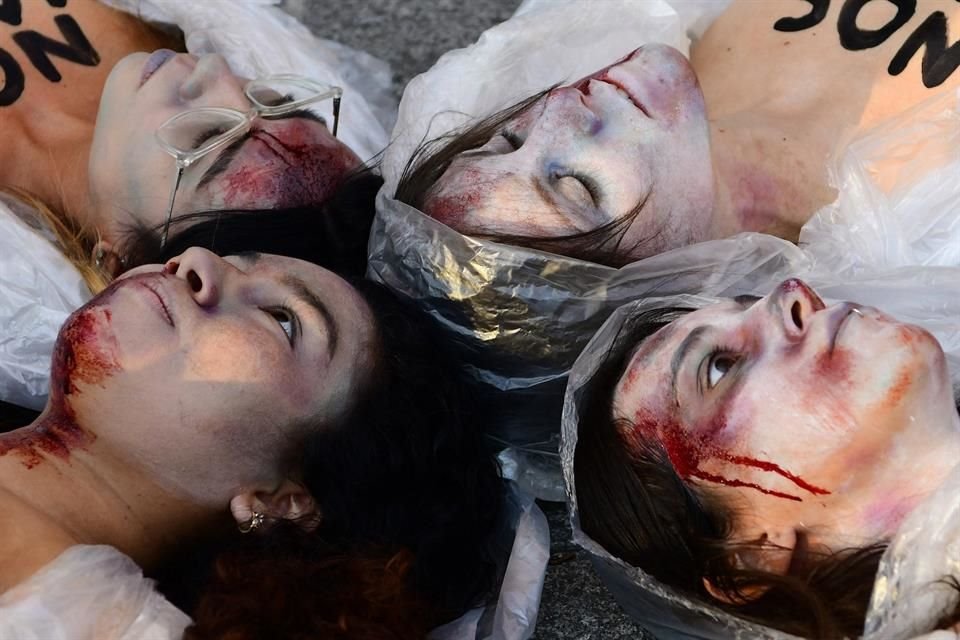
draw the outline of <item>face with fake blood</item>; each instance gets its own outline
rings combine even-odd
[[[126,57],[113,68],[102,94],[89,163],[90,187],[94,204],[110,213],[110,222],[102,232],[111,241],[136,222],[151,228],[164,223],[176,169],[175,160],[160,147],[154,135],[158,127],[171,117],[195,107],[225,107],[247,112],[251,107],[243,91],[247,80],[233,75],[221,55],[196,56],[160,51],[153,54],[137,53]],[[271,209],[323,202],[359,160],[353,152],[331,134],[323,120],[306,110],[271,118],[256,118],[249,133],[232,145],[208,155],[186,169],[176,195],[173,215],[223,209]]]
[[[889,536],[909,509],[941,482],[960,454],[960,433],[944,356],[934,337],[918,327],[900,323],[874,309],[846,303],[828,306],[801,280],[787,280],[766,298],[725,302],[688,313],[638,345],[614,391],[613,412],[628,448],[650,440],[661,445],[678,474],[696,487],[730,501],[737,515],[736,530],[741,539],[766,538],[790,547],[798,530],[827,543],[873,541]],[[931,442],[944,452],[941,458],[930,460]]]
[[[303,261],[267,255],[220,258],[205,250],[192,248],[165,266],[150,265],[133,270],[72,315],[60,333],[52,385],[62,391],[63,413],[94,434],[93,446],[119,460],[136,465],[163,488],[205,504],[219,505],[240,488],[270,482],[285,473],[299,443],[314,429],[335,428],[355,403],[359,391],[369,383],[371,364],[377,356],[377,338],[372,312],[354,288],[332,273]]]
[[[506,124],[483,147],[460,155],[431,189],[423,205],[425,213],[465,234],[493,237],[554,238],[587,232],[606,226],[637,212],[624,227],[618,246],[619,258],[627,262],[709,238],[714,200],[714,181],[704,100],[695,75],[687,60],[676,50],[664,45],[649,45],[638,49],[622,60],[570,86],[554,89],[529,109]]]

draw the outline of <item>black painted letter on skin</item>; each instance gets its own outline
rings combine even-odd
[[[774,25],[775,30],[783,32],[792,32],[801,31],[818,25],[826,17],[829,8],[830,0],[805,0],[812,5],[810,13],[798,18],[788,17],[781,18]]]
[[[905,69],[911,59],[922,46],[926,46],[921,64],[923,85],[928,88],[934,88],[943,83],[960,65],[960,40],[947,47],[948,22],[944,12],[937,11],[929,16],[909,37],[894,57],[888,68],[890,75],[897,75]]]
[[[56,56],[72,62],[86,66],[96,66],[100,61],[99,55],[88,40],[75,19],[68,15],[57,15],[54,20],[67,42],[56,41],[33,30],[25,31],[14,34],[13,39],[21,47],[37,70],[50,82],[58,82],[63,78],[50,59],[50,56]]]
[[[845,48],[852,51],[864,50],[878,46],[884,42],[897,30],[909,21],[913,16],[916,10],[916,0],[846,0],[841,10],[837,26],[841,44]],[[888,2],[896,6],[897,12],[892,20],[878,30],[865,30],[858,27],[857,19],[861,10],[868,4],[875,1]]]
[[[20,66],[10,53],[0,48],[0,68],[4,75],[4,82],[0,91],[0,106],[8,106],[14,103],[23,94],[25,83],[25,76]]]

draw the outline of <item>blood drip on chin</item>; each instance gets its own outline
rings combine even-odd
[[[702,469],[703,462],[712,459],[717,459],[739,466],[758,469],[778,475],[789,481],[799,488],[813,495],[827,495],[831,492],[814,485],[771,462],[738,455],[709,442],[710,436],[722,430],[725,425],[723,416],[707,430],[707,436],[687,432],[673,419],[661,420],[641,409],[635,416],[633,437],[646,441],[655,440],[662,444],[671,463],[682,479],[696,478],[728,486],[750,488],[775,497],[793,501],[803,501],[799,496],[769,489],[735,478],[730,478],[708,472]]]
[[[86,447],[96,439],[94,434],[80,426],[70,401],[81,394],[80,385],[100,385],[108,377],[121,368],[115,358],[116,344],[109,332],[104,330],[110,326],[111,312],[96,305],[88,305],[74,312],[62,327],[56,343],[52,362],[50,399],[46,410],[31,426],[3,435],[0,439],[0,456],[12,453],[20,457],[23,464],[29,469],[39,464],[47,454],[64,460],[68,459],[72,450]],[[106,291],[98,300],[102,301]]]

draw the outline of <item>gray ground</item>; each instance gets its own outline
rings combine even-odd
[[[366,51],[390,63],[394,71],[394,86],[398,99],[407,80],[429,68],[439,56],[450,49],[462,47],[474,42],[483,30],[508,18],[520,0],[341,0],[284,0],[283,7],[296,15],[317,34]],[[535,637],[544,640],[554,638],[585,640],[641,638],[653,638],[623,613],[592,571],[583,552],[571,543],[563,504],[541,504],[551,523],[552,553]]]

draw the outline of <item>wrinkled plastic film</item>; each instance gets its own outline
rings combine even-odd
[[[191,620],[155,590],[154,581],[144,577],[140,568],[128,557],[112,547],[79,545],[69,548],[26,581],[0,595],[0,637],[10,640],[178,640]]]
[[[646,310],[667,307],[701,308],[719,300],[715,297],[680,295],[660,298],[652,298],[627,304],[616,311],[591,340],[571,371],[563,411],[561,459],[574,541],[588,552],[595,569],[622,607],[660,638],[667,639],[703,638],[711,640],[725,640],[731,638],[787,639],[793,636],[759,625],[747,622],[688,597],[661,583],[651,576],[613,556],[580,529],[574,469],[574,461],[583,398],[591,390],[591,381],[610,351],[619,347],[627,332],[620,332],[629,319]]]
[[[454,621],[432,631],[429,635],[430,640],[528,640],[534,632],[550,549],[550,533],[546,518],[534,501],[532,496],[511,484],[507,490],[504,518],[507,526],[499,537],[506,561],[497,599],[486,607],[472,610]]]

